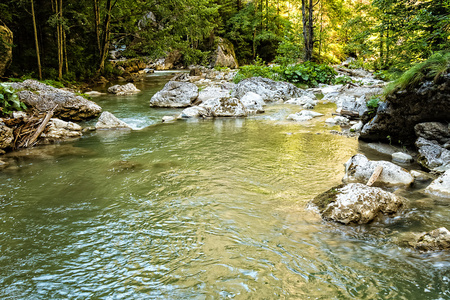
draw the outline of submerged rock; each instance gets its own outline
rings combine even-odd
[[[317,209],[324,220],[329,220],[345,224],[365,224],[373,221],[381,215],[392,215],[396,213],[402,208],[405,203],[404,198],[376,187],[369,187],[363,184],[357,183],[353,183],[345,185],[341,185],[331,189],[314,198],[309,204],[310,207]]]
[[[140,90],[136,88],[136,86],[132,83],[128,83],[124,85],[115,85],[108,88],[108,93],[119,95],[125,95],[134,94],[140,92]]]
[[[163,107],[186,107],[191,105],[197,98],[199,94],[198,87],[193,83],[173,81],[169,81],[162,90],[158,92],[151,98],[150,102],[150,106]]]
[[[28,107],[32,107],[40,111],[49,111],[55,108],[54,113],[55,117],[65,120],[78,121],[93,118],[99,115],[102,110],[97,104],[73,93],[69,91],[61,90],[34,80],[26,80],[21,83],[15,83],[11,86],[15,89],[20,91],[17,94],[20,100],[25,103]]]
[[[316,98],[314,94],[310,92],[307,92],[297,87],[290,83],[276,81],[266,78],[257,77],[253,77],[242,80],[239,84],[238,83],[232,92],[231,96],[236,98],[241,99],[246,93],[251,92],[255,93],[261,96],[264,101],[277,101],[281,100],[284,101],[289,100],[293,98],[298,98],[304,96],[308,96],[312,98]]]
[[[95,124],[96,129],[132,129],[128,124],[122,121],[109,112],[105,111],[101,115],[98,120],[99,121]]]
[[[162,118],[162,122],[165,123],[172,122],[176,120],[176,117],[172,116],[165,116]]]
[[[444,227],[442,227],[426,233],[420,236],[415,243],[413,243],[414,248],[421,251],[433,251],[450,250],[450,232]]]
[[[439,197],[450,198],[450,170],[447,170],[447,171],[432,182],[425,190],[427,193],[439,196]]]
[[[361,154],[358,154],[353,156],[350,160],[345,163],[345,175],[342,182],[348,183],[355,182],[366,183],[372,175],[378,165],[384,168],[374,185],[384,185],[391,186],[400,185],[409,186],[414,180],[413,176],[406,170],[390,162],[384,161],[371,161],[367,159],[367,157]]]

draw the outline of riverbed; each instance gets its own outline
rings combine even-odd
[[[15,155],[16,166],[0,173],[0,299],[364,299],[450,299],[450,256],[445,253],[421,254],[399,242],[404,235],[450,225],[449,202],[424,196],[418,188],[402,192],[411,202],[402,216],[365,226],[345,226],[322,221],[317,214],[305,208],[307,202],[320,193],[341,182],[344,172],[343,164],[354,154],[362,152],[374,159],[388,159],[382,155],[370,152],[354,138],[332,134],[320,119],[303,124],[285,121],[288,114],[301,110],[294,106],[275,104],[266,107],[266,113],[243,119],[183,120],[162,125],[161,117],[178,113],[178,109],[155,109],[147,106],[151,96],[159,90],[172,75],[161,72],[150,76],[136,86],[143,91],[136,95],[122,97],[105,95],[92,100],[132,126],[134,131],[101,131],[87,134],[78,140],[45,147]],[[330,114],[334,104],[319,104],[314,110]]]

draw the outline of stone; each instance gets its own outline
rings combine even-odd
[[[297,98],[293,98],[285,102],[286,104],[290,104],[299,105],[306,109],[312,109],[316,106],[318,101],[308,96],[304,96]]]
[[[330,118],[326,119],[325,123],[332,125],[336,125],[345,126],[349,124],[349,119],[345,118],[347,117],[339,116],[335,116],[334,118]]]
[[[82,136],[82,127],[77,124],[72,122],[68,122],[55,118],[51,118],[49,122],[45,132],[41,134],[41,138],[43,138],[44,142],[52,142],[57,140],[61,140],[69,138],[76,138]]]
[[[221,97],[226,97],[230,95],[231,89],[223,85],[211,85],[206,87],[200,91],[199,92],[196,102],[196,104],[200,104],[205,101],[209,99]]]
[[[122,121],[109,112],[105,111],[100,116],[95,126],[97,130],[100,129],[132,129],[128,124]]]
[[[8,27],[0,25],[0,77],[4,75],[6,70],[9,66],[11,63],[12,59],[13,37],[13,33]]]
[[[314,94],[310,92],[305,91],[297,87],[290,83],[284,82],[275,81],[267,78],[255,77],[251,77],[243,80],[236,85],[231,94],[231,96],[240,99],[248,92],[252,92],[260,95],[265,102],[270,101],[284,101],[289,100],[293,98],[298,98],[304,96],[308,96],[312,98],[315,98]]]
[[[360,138],[364,140],[369,140],[386,141],[388,136],[395,141],[401,141],[403,144],[410,145],[414,143],[416,138],[415,126],[420,123],[432,121],[447,124],[450,113],[450,74],[448,73],[441,76],[438,81],[426,81],[419,83],[417,87],[406,89],[408,90],[398,90],[386,95],[386,102],[378,106],[376,117],[371,119],[371,121],[364,125]]]
[[[438,143],[442,145],[450,141],[450,133],[449,124],[447,124],[436,122],[426,122],[417,124],[414,128],[416,136],[423,138],[427,140],[434,140],[438,142]]]
[[[345,163],[345,174],[343,180],[344,183],[352,183],[357,182],[362,183],[366,183],[372,175],[378,165],[384,168],[374,185],[376,186],[380,185],[393,186],[408,186],[412,184],[414,180],[413,176],[406,170],[390,162],[384,161],[371,161],[367,159],[367,157],[361,154],[356,154]]]
[[[226,67],[234,69],[239,67],[236,57],[233,44],[225,38],[218,37],[216,40],[217,48],[213,53],[211,59],[210,67],[214,68],[215,67]]]
[[[438,172],[443,172],[450,169],[450,150],[445,148],[441,147],[437,141],[430,141],[421,137],[417,139],[415,144],[418,149],[419,155],[418,160],[417,158],[418,163],[422,165],[426,169]]]
[[[207,116],[214,117],[247,117],[248,113],[243,104],[237,98],[229,97],[218,98],[210,99],[201,104],[200,106],[206,109],[208,113]]]
[[[410,163],[413,161],[413,157],[411,155],[401,152],[396,152],[392,154],[392,159],[394,162],[405,163]]]
[[[450,170],[446,170],[443,174],[433,181],[432,182],[425,190],[425,192],[434,195],[445,198],[450,198]]]
[[[331,189],[324,193],[316,197],[309,203],[309,207],[317,209],[323,219],[338,222],[344,224],[364,224],[369,223],[384,215],[390,216],[396,214],[406,203],[405,199],[390,192],[385,191],[380,188],[374,187],[370,187],[360,183],[349,183],[351,184],[341,185]]]
[[[442,227],[426,233],[420,236],[415,243],[414,248],[420,251],[435,251],[450,250],[450,231],[445,228],[446,227]]]
[[[20,100],[26,104],[28,108],[32,107],[40,111],[51,111],[54,107],[54,117],[65,120],[78,121],[94,118],[100,114],[102,110],[100,106],[93,102],[75,94],[69,91],[61,90],[34,80],[29,79],[19,83],[13,83],[12,87],[18,91],[17,94]]]
[[[192,68],[191,70],[190,68],[189,76],[201,76],[202,74],[202,72],[200,68]]]
[[[412,176],[413,176],[415,181],[422,182],[431,181],[432,179],[431,175],[425,172],[417,170],[411,170],[410,172]]]
[[[360,121],[350,127],[350,132],[360,132],[363,126],[363,123],[364,122]]]
[[[323,114],[316,112],[307,110],[303,110],[294,114],[290,114],[287,118],[288,120],[292,120],[298,122],[302,122],[310,120],[316,117],[324,116],[323,115]]]
[[[157,92],[150,100],[150,106],[163,107],[187,107],[191,105],[197,98],[199,94],[198,87],[193,83],[173,81],[169,81],[164,87],[161,91]]]
[[[128,83],[124,85],[115,85],[108,88],[108,93],[119,95],[125,95],[134,94],[140,92],[140,90],[136,88],[136,86],[132,83]]]
[[[240,101],[244,106],[248,113],[253,114],[259,113],[263,113],[264,112],[264,108],[262,107],[266,104],[265,103],[262,97],[258,94],[251,92],[247,92],[240,100]]]
[[[12,146],[12,145],[14,141],[13,129],[10,128],[0,122],[0,149],[4,149]]]
[[[172,122],[176,120],[176,117],[172,116],[165,116],[162,118],[162,122],[165,123]]]
[[[181,112],[181,118],[193,118],[207,116],[208,114],[208,112],[206,108],[198,106],[192,106],[194,107],[189,107],[185,109]]]

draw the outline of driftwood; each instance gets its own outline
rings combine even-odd
[[[368,186],[372,186],[374,182],[378,179],[381,174],[383,170],[383,167],[381,166],[377,166],[374,171],[372,175],[369,179],[366,185]]]

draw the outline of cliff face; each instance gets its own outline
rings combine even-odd
[[[450,120],[450,74],[445,74],[439,78],[438,82],[426,81],[422,83],[417,87],[410,90],[402,90],[392,93],[386,97],[386,102],[381,104],[378,108],[376,116],[363,127],[360,138],[363,140],[376,141],[385,141],[400,142],[407,145],[413,145],[417,138],[414,128],[417,124],[425,122],[435,122],[448,123]]]
[[[9,28],[5,26],[0,26],[0,76],[3,76],[6,70],[9,66],[12,60],[12,52],[13,38],[13,34]]]

